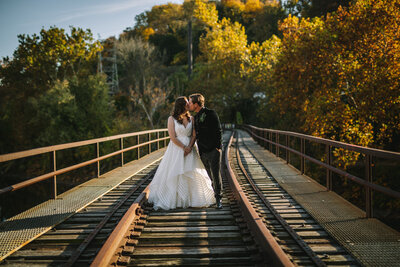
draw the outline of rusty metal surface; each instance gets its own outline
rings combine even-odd
[[[242,211],[247,218],[249,226],[252,230],[254,237],[257,241],[262,251],[266,251],[273,260],[273,266],[294,266],[293,264],[279,245],[274,238],[254,209],[240,186],[237,181],[230,165],[229,154],[230,147],[233,139],[233,134],[229,141],[227,148],[225,152],[225,163],[229,176],[229,182],[234,193],[242,209]]]
[[[141,193],[137,200],[135,200],[113,231],[96,256],[91,265],[91,266],[95,267],[99,266],[107,266],[111,265],[111,261],[121,243],[128,234],[126,234],[132,226],[135,220],[137,220],[140,216],[140,212],[138,212],[145,201],[147,201],[149,193],[149,186],[147,186],[145,190]]]
[[[318,256],[307,244],[297,233],[286,221],[277,210],[267,199],[263,192],[259,189],[258,185],[255,184],[243,165],[240,154],[239,149],[239,136],[236,139],[236,158],[238,162],[239,166],[247,181],[249,183],[260,199],[273,215],[285,229],[289,233],[292,238],[301,248],[303,250],[316,266],[327,266]]]

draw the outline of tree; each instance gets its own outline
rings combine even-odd
[[[399,131],[398,116],[400,110],[399,95],[399,31],[398,32],[400,9],[398,0],[390,1],[360,1],[350,5],[349,8],[339,8],[337,12],[326,16],[328,18],[300,19],[290,16],[280,25],[283,32],[282,47],[273,75],[275,92],[272,100],[286,125],[314,135],[360,145],[398,150]],[[345,159],[348,155],[338,155]]]
[[[167,97],[171,90],[168,81],[168,74],[162,66],[159,53],[153,45],[138,38],[132,39],[122,38],[117,44],[119,62],[121,73],[120,87],[128,95],[133,103],[141,108],[145,115],[145,118],[153,129],[156,123],[155,116],[159,109],[165,106]],[[130,115],[133,116],[131,109]]]
[[[218,14],[215,5],[198,0],[195,4],[194,17],[204,24],[206,33],[200,39],[199,48],[202,54],[200,58],[204,63],[195,66],[195,73],[191,83],[193,90],[199,91],[205,94],[205,96],[212,96],[207,103],[211,106],[214,105],[221,115],[222,119],[234,119],[236,112],[234,109],[239,99],[252,97],[252,92],[249,92],[243,84],[244,81],[241,76],[241,63],[243,59],[248,56],[249,52],[247,45],[247,38],[243,27],[237,22],[232,22],[227,18],[218,19]]]
[[[112,125],[112,109],[110,102],[108,91],[108,87],[105,75],[100,74],[88,76],[86,79],[79,79],[75,77],[69,80],[59,81],[49,90],[37,99],[31,99],[32,104],[37,112],[36,116],[31,118],[33,124],[40,126],[43,130],[37,133],[37,137],[34,141],[35,146],[45,146],[99,137],[106,135],[110,132]]]
[[[296,16],[300,16],[305,18],[310,17],[310,18],[317,17],[325,16],[329,13],[335,12],[339,7],[348,7],[352,0],[288,0],[284,2],[284,7],[288,13]]]
[[[1,125],[6,125],[5,129],[0,132],[1,136],[0,153],[2,153],[31,148],[39,144],[35,141],[40,133],[44,131],[42,123],[36,119],[38,115],[38,101],[51,89],[73,78],[85,78],[95,71],[97,55],[101,48],[99,42],[94,42],[90,31],[72,27],[69,34],[63,29],[52,27],[48,30],[42,29],[39,35],[19,35],[19,47],[15,50],[13,58],[3,58],[3,63],[0,68],[0,121]]]

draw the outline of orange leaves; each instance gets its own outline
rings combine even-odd
[[[144,40],[148,40],[150,36],[154,34],[155,32],[153,28],[149,27],[147,28],[145,28],[142,33],[142,37],[143,35]]]
[[[300,19],[290,16],[281,23],[280,28],[284,36],[278,60],[272,75],[275,89],[273,100],[279,113],[290,114],[299,119],[299,127],[308,132],[325,137],[366,146],[373,145],[382,147],[391,142],[393,136],[400,136],[400,125],[395,114],[400,113],[400,104],[398,100],[400,93],[400,31],[398,30],[400,21],[400,0],[382,1],[365,0],[354,3],[348,8],[339,8],[337,12],[328,15],[326,19]]]

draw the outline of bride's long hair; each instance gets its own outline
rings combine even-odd
[[[189,111],[186,110],[187,99],[185,96],[181,96],[176,99],[174,107],[172,114],[173,118],[175,118],[179,123],[183,124],[183,119],[185,116],[188,120],[190,119],[190,115]]]

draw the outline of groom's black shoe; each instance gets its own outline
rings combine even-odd
[[[217,199],[216,204],[216,208],[218,209],[222,209],[222,203],[221,199]]]

